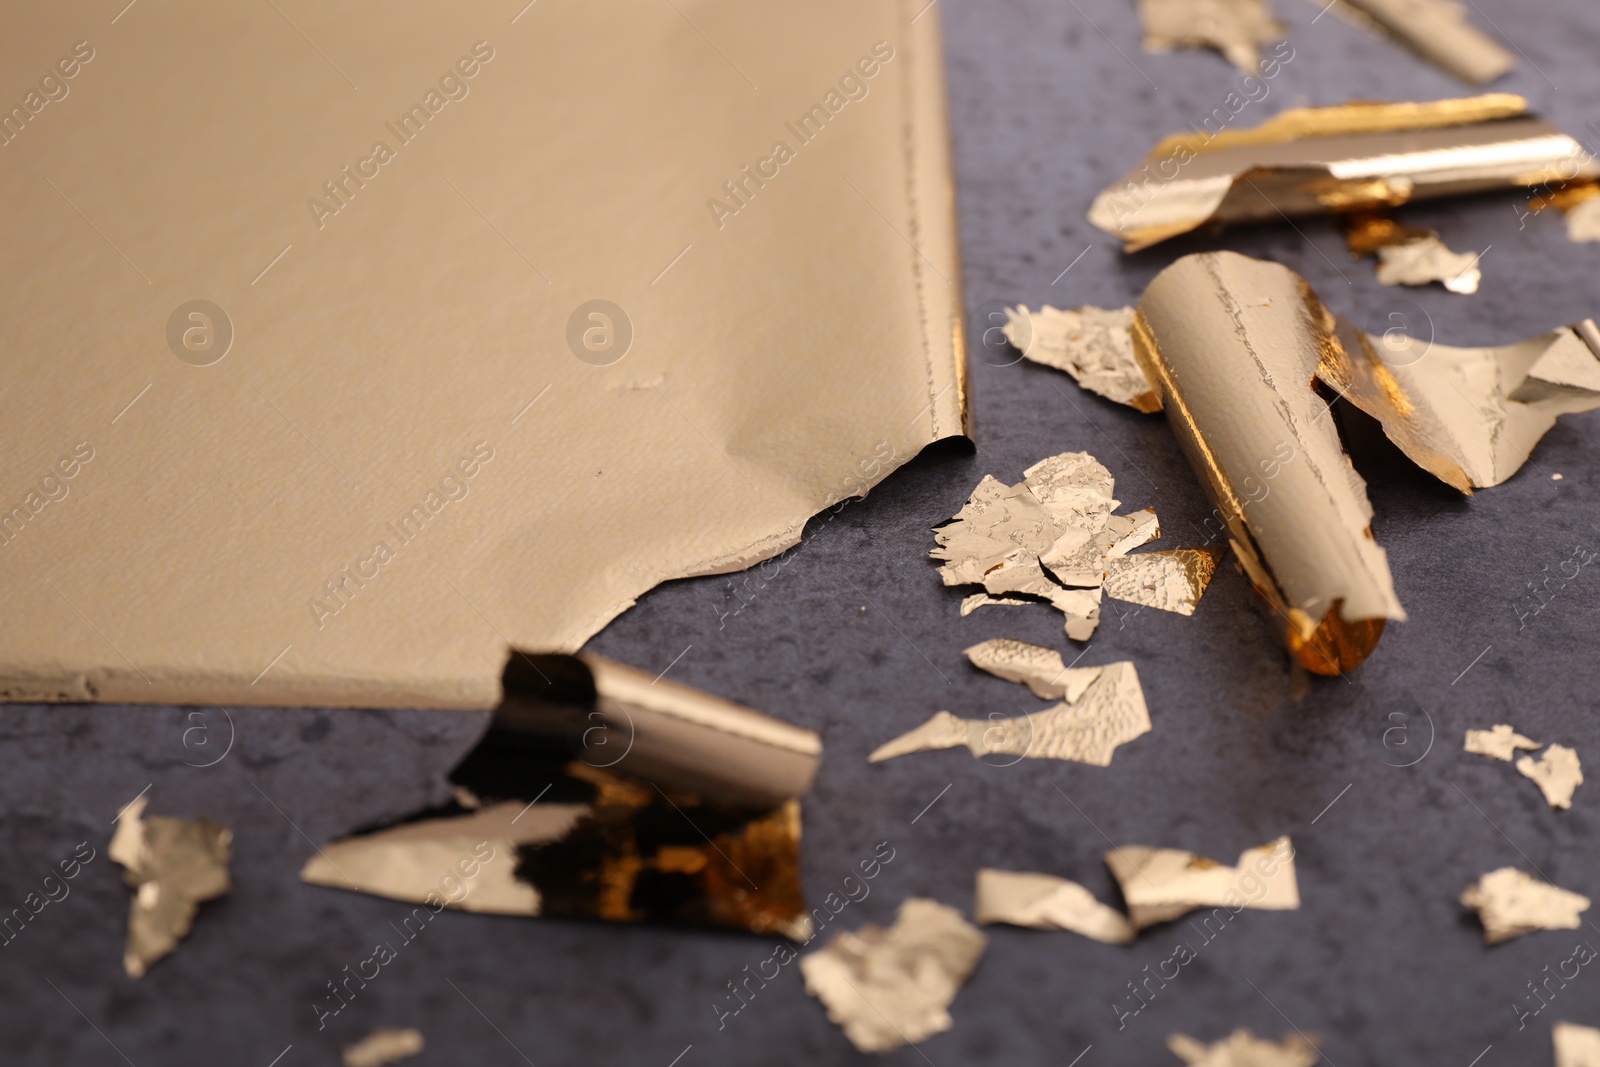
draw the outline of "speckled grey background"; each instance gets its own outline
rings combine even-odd
[[[1381,444],[1359,454],[1409,623],[1393,625],[1369,663],[1347,679],[1317,680],[1301,699],[1243,580],[1227,566],[1192,619],[1114,606],[1082,662],[1137,661],[1155,726],[1105,769],[1035,760],[996,768],[955,750],[868,767],[867,752],[942,707],[972,716],[1040,707],[1023,690],[966,667],[961,648],[1000,635],[1062,646],[1059,616],[1045,609],[987,609],[963,620],[926,558],[930,525],[952,514],[985,471],[1009,480],[1049,453],[1086,448],[1109,465],[1128,508],[1155,506],[1170,545],[1199,543],[1207,508],[1165,425],[1081,393],[1066,377],[976,348],[970,391],[977,453],[958,443],[932,448],[860,502],[811,522],[802,545],[766,577],[682,581],[650,594],[590,646],[821,731],[827,756],[805,813],[806,885],[818,899],[884,840],[896,857],[840,922],[884,921],[913,893],[970,908],[974,869],[986,865],[1057,873],[1115,900],[1101,857],[1109,841],[1186,847],[1222,860],[1284,832],[1295,839],[1303,906],[1295,912],[1244,912],[1208,945],[1182,922],[1145,933],[1131,948],[1002,927],[953,1008],[955,1028],[885,1063],[1176,1064],[1161,1045],[1172,1030],[1215,1040],[1235,1027],[1315,1033],[1330,1064],[1550,1064],[1549,1026],[1558,1017],[1600,1026],[1600,969],[1589,965],[1519,1032],[1513,1004],[1581,941],[1600,947],[1600,928],[1534,935],[1489,950],[1455,898],[1481,872],[1511,864],[1600,897],[1599,784],[1581,787],[1571,812],[1553,813],[1511,766],[1460,753],[1462,730],[1508,720],[1539,740],[1566,742],[1599,769],[1596,571],[1559,576],[1575,545],[1600,546],[1599,416],[1566,418],[1511,483],[1466,500],[1403,465]],[[417,1025],[428,1037],[422,1064],[788,1064],[862,1061],[803,988],[792,965],[719,1031],[712,1003],[772,946],[745,936],[443,914],[319,1033],[312,1005],[329,982],[391,935],[401,904],[299,884],[297,871],[316,843],[440,797],[444,773],[471,744],[484,716],[430,713],[5,707],[0,714],[0,907],[16,906],[80,840],[99,850],[70,889],[0,951],[0,1060],[7,1064],[335,1064],[338,1048],[377,1026]],[[1162,135],[1200,120],[1240,79],[1214,54],[1143,55],[1128,0],[942,0],[933,13],[945,19],[969,313],[1007,302],[1120,305],[1179,253],[1224,246],[1282,261],[1305,275],[1334,309],[1375,330],[1399,312],[1448,343],[1509,342],[1600,311],[1600,247],[1568,245],[1553,213],[1521,223],[1521,198],[1503,194],[1407,211],[1460,249],[1486,250],[1479,296],[1381,288],[1323,220],[1176,242],[1127,259],[1082,219],[1090,197]],[[205,907],[192,937],[137,984],[120,973],[126,893],[104,852],[117,806],[150,784],[157,812],[213,816],[236,832],[233,894]],[[1303,0],[1276,0],[1296,53],[1241,124],[1295,104],[1454,96],[1464,87]],[[1475,22],[1493,22],[1527,58],[1502,84],[1592,145],[1600,112],[1600,14],[1584,3],[1473,0]],[[1184,939],[1199,956],[1120,1029],[1113,1002]],[[1530,615],[1525,583],[1548,579],[1554,599]]]

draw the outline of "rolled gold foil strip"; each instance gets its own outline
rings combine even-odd
[[[1329,315],[1305,283],[1285,267],[1225,252],[1185,257],[1156,276],[1140,301],[1134,327],[1135,351],[1149,379],[1157,384],[1175,433],[1229,528],[1231,546],[1253,584],[1278,614],[1290,650],[1308,670],[1321,674],[1342,673],[1360,664],[1373,649],[1387,619],[1405,619],[1384,554],[1369,532],[1372,513],[1363,482],[1342,449],[1326,403],[1309,388],[1322,360]]]
[[[1312,1067],[1323,1057],[1311,1036],[1297,1031],[1276,1042],[1256,1037],[1250,1029],[1240,1028],[1221,1041],[1207,1044],[1180,1033],[1170,1034],[1166,1041],[1168,1049],[1189,1067]]]
[[[1582,924],[1581,915],[1592,903],[1587,897],[1549,884],[1512,867],[1504,867],[1484,875],[1460,894],[1461,903],[1478,911],[1486,943],[1492,945],[1539,930],[1579,929]]]
[[[1335,0],[1333,7],[1336,13],[1393,38],[1434,64],[1466,82],[1482,85],[1501,77],[1517,66],[1513,54],[1468,22],[1466,7],[1457,0]]]
[[[1521,187],[1531,188],[1600,177],[1600,165],[1571,135],[1529,113],[1525,99],[1509,93],[1419,103],[1349,103],[1333,107],[1290,109],[1253,128],[1177,134],[1158,143],[1141,164],[1097,196],[1087,216],[1093,225],[1121,239],[1129,253],[1212,223],[1229,224],[1398,206],[1411,201]]]

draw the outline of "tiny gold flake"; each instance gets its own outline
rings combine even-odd
[[[1134,845],[1118,847],[1106,854],[1105,862],[1120,885],[1132,924],[1139,929],[1176,918],[1201,907],[1254,908],[1268,910],[1291,910],[1300,907],[1291,841],[1287,836],[1243,852],[1236,867],[1229,867],[1187,851]]]
[[[121,813],[107,853],[125,869],[124,881],[136,890],[130,911],[124,966],[129,977],[140,978],[152,963],[171,953],[192,927],[200,903],[225,894],[230,888],[231,831],[215,822],[156,816],[142,819],[147,800],[140,795]]]
[[[974,913],[980,924],[1000,923],[1046,930],[1066,930],[1104,943],[1119,944],[1131,942],[1136,934],[1134,928],[1121,913],[1097,900],[1087,889],[1075,882],[1043,874],[981,869],[977,875]]]
[[[910,898],[902,903],[895,924],[887,929],[868,924],[858,931],[837,933],[824,947],[802,957],[800,964],[807,992],[822,1001],[830,1020],[839,1025],[858,1050],[865,1052],[887,1051],[950,1029],[954,1023],[947,1009],[985,951],[988,939],[955,909],[928,899]]]
[[[1281,1040],[1275,1042],[1256,1037],[1249,1029],[1240,1028],[1221,1041],[1206,1044],[1181,1033],[1170,1034],[1166,1042],[1169,1050],[1189,1067],[1310,1067],[1323,1057],[1310,1036],[1299,1032],[1287,1035]]]
[[[1066,311],[1045,305],[1035,312],[1021,306],[1006,309],[1008,321],[1002,333],[1028,360],[1068,372],[1082,388],[1148,413],[1160,410],[1160,398],[1136,361],[1130,335],[1134,311],[1130,306],[1111,310],[1088,306]]]
[[[342,1059],[343,1067],[383,1067],[398,1060],[417,1055],[423,1050],[425,1043],[422,1035],[417,1029],[379,1029],[354,1044],[345,1047]]]
[[[1485,942],[1492,945],[1538,930],[1578,929],[1581,925],[1580,915],[1591,905],[1588,898],[1539,880],[1515,868],[1504,867],[1484,875],[1461,894],[1460,903],[1477,910],[1484,929]]]
[[[992,597],[985,593],[977,593],[964,598],[961,603],[959,612],[963,618],[981,606],[1025,606],[1036,602],[1030,600],[1005,597]]]
[[[1379,212],[1354,212],[1343,223],[1348,248],[1354,257],[1374,255],[1378,260],[1377,279],[1382,284],[1416,286],[1439,282],[1449,291],[1466,294],[1475,293],[1482,278],[1478,255],[1453,253],[1439,238],[1435,231],[1409,226]]]
[[[1034,694],[1042,699],[1063,699],[1069,704],[1074,703],[1101,673],[1102,667],[1068,668],[1059,653],[1054,650],[1012,639],[993,639],[968,648],[965,653],[974,666],[1003,679],[1027,685]]]
[[[1285,34],[1285,27],[1274,18],[1265,0],[1139,0],[1138,7],[1144,31],[1145,52],[1160,53],[1179,48],[1212,48],[1220,52],[1240,70],[1253,75],[1259,72],[1259,46],[1281,39]]]
[[[1201,597],[1212,578],[1222,554],[1221,548],[1160,550],[1108,560],[1103,587],[1106,596],[1187,616],[1193,614]]]
[[[1464,750],[1469,753],[1477,754],[1508,762],[1512,760],[1517,749],[1537,750],[1542,744],[1517,733],[1509,724],[1497,724],[1489,730],[1466,730]]]
[[[1553,1025],[1552,1034],[1556,1067],[1600,1067],[1600,1029],[1561,1021]]]
[[[1116,748],[1150,731],[1151,725],[1138,675],[1131,661],[1106,665],[1074,704],[1062,703],[1028,716],[965,720],[943,710],[921,726],[882,745],[869,756],[869,762],[878,762],[911,753],[967,746],[974,756],[1005,756],[1062,759],[1108,767]]]
[[[1572,748],[1553,743],[1541,753],[1538,762],[1529,756],[1521,757],[1516,764],[1517,771],[1538,784],[1549,806],[1556,809],[1569,809],[1574,791],[1584,781],[1577,753]]]

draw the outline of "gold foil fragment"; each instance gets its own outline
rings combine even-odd
[[[1033,714],[1015,718],[963,719],[943,710],[923,725],[882,745],[867,757],[871,763],[914,753],[966,746],[975,757],[997,756],[1061,759],[1109,767],[1115,749],[1152,729],[1142,690],[1133,662],[1107,664],[1074,704],[1062,703]]]
[[[404,1029],[379,1029],[354,1044],[344,1047],[342,1059],[343,1067],[380,1067],[419,1054],[426,1044],[419,1030],[408,1028]]]
[[[1556,809],[1570,809],[1574,790],[1584,781],[1577,753],[1571,748],[1553,743],[1541,753],[1537,762],[1530,756],[1521,757],[1516,764],[1517,770],[1538,785],[1550,807]]]
[[[980,869],[977,875],[974,913],[979,924],[1001,923],[1046,930],[1067,930],[1104,943],[1122,944],[1131,942],[1135,936],[1135,929],[1119,911],[1100,902],[1085,888],[1077,883],[1045,874]]]
[[[860,1052],[884,1052],[950,1029],[953,1023],[947,1009],[985,951],[988,939],[955,909],[928,899],[910,898],[903,902],[894,925],[886,929],[868,923],[856,932],[839,932],[825,946],[802,957],[800,964],[807,992],[822,1001],[830,1020],[839,1025]]]
[[[225,894],[230,890],[231,830],[215,822],[159,816],[143,819],[147,798],[140,795],[120,814],[107,854],[125,868],[124,881],[135,890],[130,912],[124,964],[127,974],[135,979],[144,975],[152,963],[171,953],[192,928],[200,903]]]
[[[1478,911],[1487,944],[1495,944],[1539,930],[1578,929],[1581,924],[1580,916],[1590,905],[1589,898],[1544,882],[1513,867],[1504,867],[1486,874],[1461,893],[1460,902]]]
[[[1311,1067],[1323,1057],[1310,1036],[1298,1032],[1287,1035],[1279,1041],[1269,1041],[1255,1036],[1249,1029],[1240,1028],[1221,1041],[1207,1044],[1180,1033],[1169,1034],[1166,1042],[1169,1050],[1189,1067]]]
[[[1036,312],[1020,306],[1006,309],[1007,325],[1002,329],[1008,341],[1032,361],[1068,372],[1082,388],[1145,412],[1159,410],[1159,400],[1138,365],[1132,349],[1130,334],[1133,308],[1104,309],[1088,306],[1067,311],[1044,305]]]
[[[1150,53],[1163,53],[1178,49],[1212,48],[1221,53],[1240,70],[1252,75],[1259,72],[1258,47],[1285,37],[1285,27],[1274,18],[1266,0],[1139,0],[1138,7],[1144,33],[1144,50]]]
[[[1223,552],[1220,548],[1160,550],[1108,560],[1103,587],[1106,596],[1188,616],[1192,614],[1214,574]]]
[[[1516,749],[1537,750],[1542,744],[1517,733],[1509,724],[1497,724],[1489,730],[1466,730],[1464,748],[1465,752],[1482,755],[1508,762],[1514,758]]]
[[[1090,223],[1122,240],[1130,252],[1213,223],[1277,222],[1300,215],[1370,210],[1418,200],[1600,177],[1600,166],[1574,138],[1528,112],[1525,98],[1509,94],[1417,103],[1351,103],[1330,107],[1286,110],[1255,128],[1175,135],[1160,142],[1139,166],[1097,195],[1088,215]]]
[[[1012,639],[991,639],[968,648],[965,653],[973,665],[1000,678],[1025,685],[1039,698],[1064,700],[1069,704],[1074,703],[1102,672],[1100,667],[1068,668],[1055,650]]]
[[[1391,37],[1429,61],[1466,82],[1482,85],[1499,78],[1515,67],[1516,61],[1512,54],[1468,22],[1466,7],[1457,0],[1335,0],[1334,10],[1352,21]]]
[[[1600,1029],[1558,1020],[1552,1028],[1552,1037],[1556,1067],[1600,1067]]]
[[[977,593],[964,598],[961,603],[959,611],[960,616],[964,617],[980,607],[987,606],[1025,606],[1035,602],[1019,598],[1001,597],[992,597],[985,593]]]
[[[1344,229],[1348,248],[1355,257],[1374,255],[1377,260],[1377,280],[1382,284],[1416,286],[1438,282],[1449,291],[1464,294],[1475,293],[1482,279],[1478,254],[1455,253],[1444,244],[1435,231],[1405,225],[1383,214],[1372,212],[1357,212],[1347,218]]]
[[[1230,867],[1183,850],[1153,848],[1135,845],[1118,847],[1107,853],[1105,860],[1122,891],[1130,919],[1136,930],[1174,919],[1198,908],[1217,907],[1292,910],[1300,907],[1291,841],[1285,836],[1242,853],[1236,866]]]

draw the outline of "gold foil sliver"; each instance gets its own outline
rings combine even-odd
[[[120,815],[107,854],[125,868],[124,881],[136,891],[130,909],[124,965],[129,977],[141,978],[152,964],[172,952],[191,929],[200,904],[230,890],[231,831],[215,822],[159,816],[142,818],[148,799],[142,795],[129,804]]]

